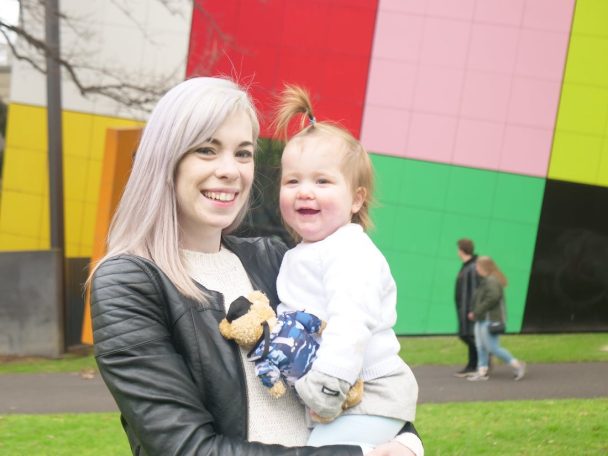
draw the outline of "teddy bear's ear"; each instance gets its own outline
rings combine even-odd
[[[234,338],[232,332],[232,327],[230,323],[225,319],[224,319],[220,322],[219,326],[219,330],[223,337],[227,338],[225,339],[231,340]]]

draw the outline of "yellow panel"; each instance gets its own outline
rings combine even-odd
[[[43,210],[43,198],[38,195],[32,195],[9,191],[5,191],[2,195],[2,217],[0,220],[0,233],[6,233],[14,235],[22,235],[26,237],[39,238],[39,226]]]
[[[39,250],[39,240],[36,238],[29,238],[24,236],[16,235],[5,233],[0,232],[0,251],[11,251],[34,250]]]
[[[50,221],[49,204],[50,206],[49,198],[44,198],[42,206],[42,217],[40,221],[39,227],[39,231],[40,245],[42,249],[50,249]]]
[[[64,135],[63,139],[64,151],[64,155],[82,157],[89,157],[91,152],[91,145],[93,122],[93,116],[89,114],[78,113],[74,112],[63,112],[63,129]]]
[[[64,208],[65,230],[65,237],[66,245],[69,244],[73,245],[80,244],[82,233],[82,226],[84,207],[85,203],[78,201],[67,201]],[[68,255],[67,251],[65,256],[78,256],[78,251],[70,251]]]
[[[47,128],[46,109],[37,107],[15,104],[9,104],[7,131],[7,146],[12,146],[24,149],[37,150],[46,152],[47,148]]]
[[[97,160],[90,159],[88,165],[88,176],[86,184],[85,201],[93,203],[97,203],[99,196],[101,180],[102,170],[102,162]]]
[[[74,156],[64,156],[64,196],[66,200],[74,200],[83,201],[85,197],[88,177],[88,159]]]
[[[86,202],[84,206],[84,213],[82,227],[81,247],[80,256],[83,257],[91,257],[92,253],[97,214],[97,204],[95,203]]]
[[[43,152],[36,150],[30,150],[12,147],[5,149],[4,164],[4,170],[3,189],[6,190],[43,196],[48,190],[47,155]]]
[[[597,180],[598,168],[600,163],[601,151],[603,139],[597,136],[557,131],[555,136],[548,177],[553,179],[590,184],[596,184]]]

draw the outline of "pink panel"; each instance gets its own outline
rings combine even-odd
[[[485,0],[476,2],[474,20],[483,23],[501,24],[505,25],[520,26],[525,5],[525,0]]]
[[[470,71],[466,74],[462,102],[461,115],[478,119],[482,119],[505,122],[508,108],[511,82],[511,77],[502,74],[496,73]]]
[[[372,151],[413,158],[539,176],[546,174],[575,0],[380,0],[366,97],[362,135]]]
[[[537,77],[554,81],[561,81],[563,73],[567,47],[569,36],[567,33],[551,32],[523,29],[520,34],[520,42],[515,69],[517,75]]]
[[[421,66],[419,70],[418,79],[414,95],[414,109],[422,112],[442,114],[450,114],[455,115],[459,112],[464,74],[463,70],[438,67]]]
[[[504,125],[500,123],[464,119],[460,118],[454,149],[453,164],[489,169],[497,170],[500,162],[500,152],[504,129]]]
[[[419,16],[413,16],[391,13],[387,13],[380,11],[377,16],[377,21],[372,54],[373,58],[388,58],[403,61],[418,61],[420,54],[420,45],[424,23],[424,18]]]
[[[472,29],[472,34],[468,58],[468,67],[472,69],[505,73],[511,74],[516,58],[518,38],[518,29],[503,26],[481,25],[475,24]]]
[[[404,110],[374,107],[369,105],[364,108],[363,123],[364,127],[362,132],[361,139],[362,143],[368,151],[373,152],[391,155],[403,156],[405,151],[406,138],[410,120],[410,113]]]
[[[475,0],[460,0],[456,1],[452,0],[428,0],[426,14],[429,16],[433,16],[451,18],[463,20],[471,20],[475,9]]]
[[[499,167],[501,171],[544,177],[547,173],[553,132],[552,130],[531,128],[519,126],[514,126],[508,125],[505,131]]]
[[[417,68],[415,64],[383,59],[376,59],[371,67],[368,83],[367,96],[367,103],[380,106],[404,108],[411,109],[412,104],[416,78]]]
[[[425,14],[427,1],[425,0],[410,1],[396,0],[380,0],[379,5],[379,10],[386,12],[398,12],[416,14]]]
[[[554,127],[559,95],[560,83],[533,79],[527,79],[514,76],[508,116],[509,123],[542,128],[553,129]]]
[[[421,64],[429,64],[447,66],[459,68],[464,68],[465,66],[470,30],[470,23],[460,21],[441,19],[437,19],[430,17],[426,19],[424,30],[424,35],[420,58]]]
[[[456,117],[452,117],[418,113],[412,115],[409,131],[406,156],[410,158],[446,163],[450,163],[452,158],[452,149],[458,121]]]
[[[524,15],[523,24],[526,28],[558,31],[565,32],[569,32],[575,0],[527,0]]]

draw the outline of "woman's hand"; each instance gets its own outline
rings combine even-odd
[[[402,444],[394,441],[393,441],[380,445],[370,452],[365,454],[365,456],[416,456],[414,452]]]
[[[469,312],[467,315],[468,319],[472,321],[474,320],[474,314],[473,312]]]

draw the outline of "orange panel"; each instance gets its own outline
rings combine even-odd
[[[106,135],[106,142],[104,155],[100,190],[91,263],[94,264],[106,254],[106,240],[112,218],[130,174],[133,156],[141,135],[142,128],[108,128]],[[87,292],[84,311],[82,334],[82,343],[87,344],[93,344],[90,308],[90,298]]]

